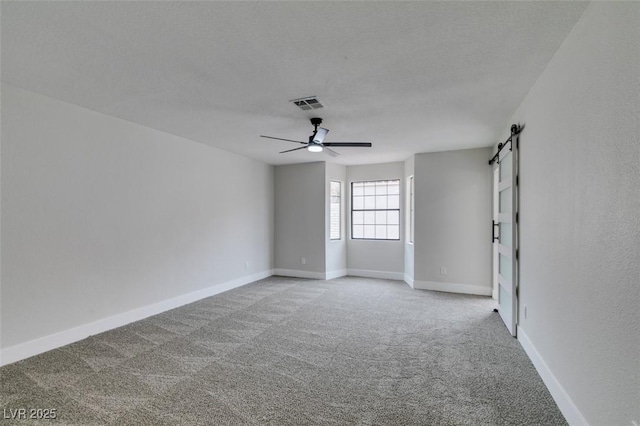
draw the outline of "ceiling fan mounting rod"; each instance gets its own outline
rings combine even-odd
[[[317,129],[317,128],[321,123],[322,125],[322,118],[316,117],[310,119],[312,125]]]
[[[314,127],[314,131],[312,135],[309,138],[309,144],[312,144],[321,145],[314,141],[318,131],[318,127],[322,122],[322,118],[316,117],[310,119],[311,123]]]

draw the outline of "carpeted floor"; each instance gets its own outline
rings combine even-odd
[[[0,424],[46,424],[46,421],[9,420],[10,409],[25,408],[57,409],[52,425],[185,425],[262,424],[285,425],[322,424],[392,425],[560,425],[567,424],[523,350],[501,322],[490,298],[413,290],[402,282],[349,277],[326,281],[272,277],[81,341],[0,369]]]

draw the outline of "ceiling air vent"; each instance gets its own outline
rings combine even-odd
[[[295,99],[291,101],[301,109],[306,111],[308,110],[319,109],[324,107],[316,97],[307,97],[305,98]]]

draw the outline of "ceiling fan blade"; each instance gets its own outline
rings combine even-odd
[[[323,145],[323,151],[329,155],[333,157],[336,157],[340,155],[339,153]]]
[[[307,142],[298,141],[294,140],[287,139],[274,137],[262,135],[260,135],[260,137],[278,140],[293,142],[307,145]]]
[[[298,150],[304,149],[308,148],[305,146],[303,147],[296,148],[288,150],[286,150],[279,153],[285,153]]]
[[[373,143],[367,142],[329,142],[327,143],[323,143],[323,146],[348,147],[371,147]]]

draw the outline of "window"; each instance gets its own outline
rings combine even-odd
[[[351,189],[351,213],[352,239],[399,240],[400,236],[400,180],[385,180],[382,181],[353,182]]]
[[[411,244],[414,242],[414,209],[415,205],[414,194],[414,176],[409,176],[407,186],[408,198],[407,196],[408,201],[407,210],[408,216],[407,221],[408,225],[407,234],[407,238]]]
[[[336,181],[331,181],[330,184],[330,240],[340,240],[342,236],[341,233],[342,226],[341,221],[341,210],[342,212],[341,204],[342,182]]]

